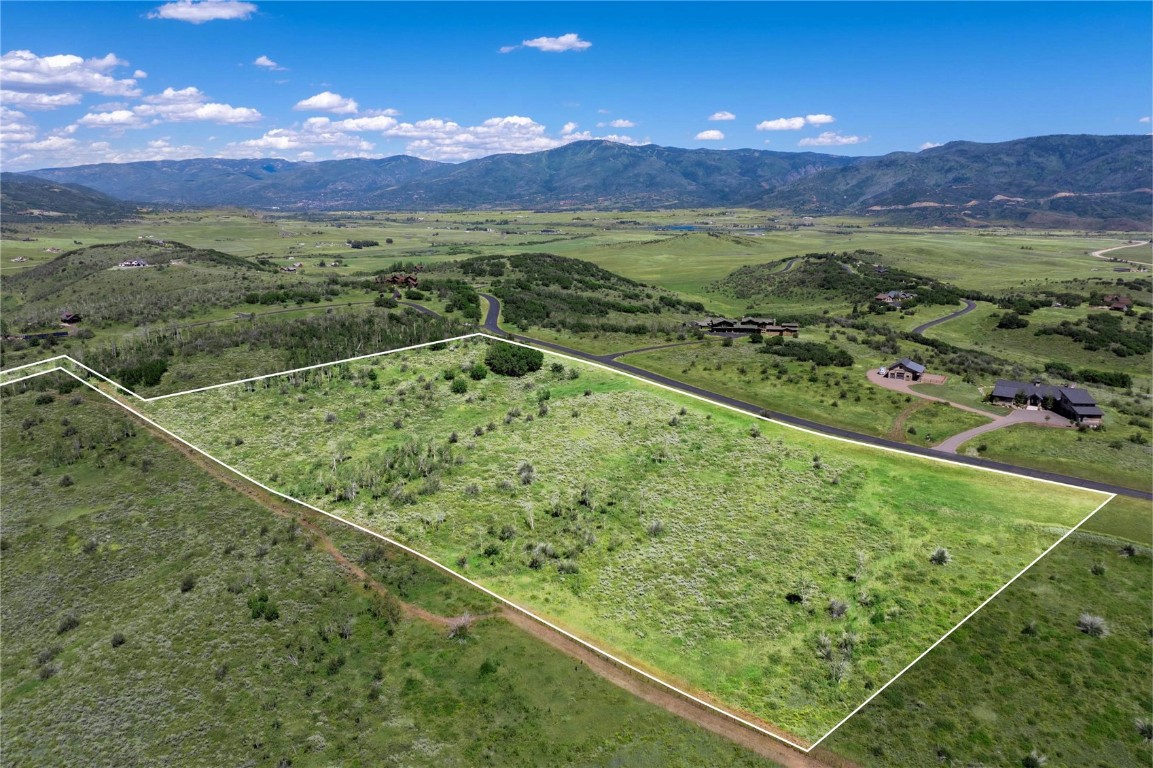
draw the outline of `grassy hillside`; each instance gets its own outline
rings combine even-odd
[[[4,280],[5,322],[11,332],[26,332],[56,326],[63,311],[80,314],[85,327],[121,326],[127,328],[156,322],[179,320],[211,309],[250,305],[317,302],[340,295],[344,290],[334,283],[309,280],[303,276],[279,273],[276,269],[211,249],[200,249],[165,241],[141,240],[108,245],[96,245],[74,250]],[[120,263],[135,260],[143,261],[149,266],[121,268]]]
[[[518,380],[473,371],[488,349],[483,343],[456,343],[446,350],[410,352],[271,381],[251,391],[232,387],[149,404],[149,414],[224,459],[294,495],[397,537],[494,589],[672,677],[810,738],[816,737],[956,621],[1052,540],[1054,530],[1077,522],[1094,507],[1099,495],[921,461],[793,432],[585,366],[550,360],[543,370]],[[847,634],[850,650],[821,657],[821,637]],[[956,563],[942,568],[928,559],[938,545],[950,549]]]
[[[1118,499],[1086,523],[1087,533],[1072,535],[822,744],[864,766],[915,766],[1028,765],[1024,759],[1034,751],[1046,757],[1049,765],[1115,768],[1149,766],[1151,743],[1141,735],[1137,721],[1153,722],[1153,670],[1149,650],[1150,567],[1151,527],[1148,502]],[[1109,634],[1097,637],[1080,630],[1077,624],[1084,613],[1103,618]],[[1104,538],[1094,531],[1117,533],[1142,542],[1130,551],[1123,542]]]
[[[64,184],[47,181],[31,176],[6,172],[0,175],[0,223],[7,225],[61,219],[83,222],[87,224],[108,223],[120,221],[137,213],[137,207],[130,203],[77,184]]]
[[[7,386],[2,405],[4,513],[0,520],[0,614],[4,628],[0,673],[4,764],[12,766],[134,764],[295,766],[364,765],[766,765],[766,761],[632,697],[498,618],[481,619],[464,635],[450,639],[445,627],[410,616],[395,596],[447,615],[486,613],[490,605],[479,594],[398,553],[383,551],[347,529],[277,515],[213,479],[88,390],[15,393]],[[362,586],[325,550],[331,540],[382,583],[386,597]]]

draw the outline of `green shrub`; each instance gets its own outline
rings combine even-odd
[[[485,363],[495,374],[518,377],[538,370],[543,366],[544,356],[542,351],[503,342],[495,342],[490,347],[485,359]]]

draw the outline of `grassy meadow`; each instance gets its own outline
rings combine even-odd
[[[488,345],[473,340],[438,350],[421,350],[148,404],[151,417],[237,468],[288,493],[407,543],[497,592],[668,678],[808,738],[818,737],[1052,542],[1101,503],[1101,495],[916,459],[796,432],[587,366],[546,356],[544,369],[520,379],[470,376]],[[938,546],[949,550],[938,565],[929,560]]]
[[[1023,765],[1030,754],[1045,756],[1049,765],[1101,768],[1137,768],[1151,764],[1150,743],[1142,737],[1137,721],[1153,721],[1153,669],[1149,648],[1153,529],[1148,502],[1116,498],[1043,559],[821,744],[863,766],[922,766]],[[1082,613],[1103,618],[1107,633],[1097,637],[1078,628]],[[1140,542],[1133,550],[1101,533],[1118,535]]]
[[[0,744],[6,766],[82,765],[309,766],[399,764],[413,766],[537,765],[764,766],[769,762],[632,696],[498,617],[480,618],[452,639],[443,626],[408,616],[398,598],[442,616],[483,615],[493,606],[482,594],[413,559],[335,523],[314,524],[273,512],[211,477],[114,406],[84,387],[61,393],[46,379],[4,388],[0,412],[4,497],[0,526],[0,707],[4,713]],[[328,553],[326,538],[381,584],[383,595],[358,582]]]
[[[980,416],[946,406],[937,407],[910,396],[876,387],[866,380],[866,371],[891,363],[901,355],[885,355],[864,345],[857,336],[814,326],[801,332],[803,341],[832,342],[854,355],[853,367],[819,367],[760,352],[761,346],[740,338],[728,346],[714,338],[698,344],[624,355],[620,361],[774,410],[871,435],[913,442],[921,445],[938,443],[951,435],[988,422]],[[917,431],[910,434],[901,426],[907,422]],[[925,391],[934,394],[928,384]]]
[[[1118,423],[1101,430],[1050,429],[1028,424],[1020,424],[983,434],[961,446],[961,452],[972,452],[984,445],[980,455],[991,459],[1054,472],[1066,475],[1114,483],[1128,487],[1148,489],[1153,481],[1153,450],[1148,441],[1148,427],[1127,426]]]

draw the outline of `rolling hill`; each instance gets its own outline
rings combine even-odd
[[[62,218],[94,223],[106,223],[119,221],[136,213],[138,207],[133,204],[79,184],[50,181],[28,175],[7,172],[0,174],[0,218],[6,223],[40,221]]]

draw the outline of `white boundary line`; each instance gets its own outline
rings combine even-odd
[[[385,542],[427,563],[472,587],[514,610],[559,633],[590,651],[644,678],[650,682],[753,730],[776,739],[800,751],[807,753],[811,747],[807,748],[746,720],[709,702],[692,695],[617,657],[543,618],[412,548],[389,537],[269,487],[208,453],[70,371],[57,368],[65,373],[131,413],[136,417],[243,479],[276,496],[316,512]]]
[[[935,648],[1029,570],[1111,501],[1116,498],[1116,494],[1111,494],[1108,498],[1037,557],[1004,585],[998,589],[956,625],[919,655],[889,681],[878,689],[813,744],[810,750],[815,748],[883,691],[895,682]]]
[[[65,369],[59,366],[51,368],[8,381],[0,382],[0,386],[6,386],[14,384],[50,373],[58,371],[66,371]]]
[[[1117,494],[1074,486],[1057,481],[1029,477],[992,468],[957,463],[946,458],[907,453],[895,448],[865,443],[770,419],[742,409],[604,365],[514,340],[497,338],[482,331],[456,337],[270,374],[149,398],[144,398],[103,375],[65,355],[6,370],[0,374],[59,359],[66,359],[143,402],[148,402],[211,390],[426,347],[431,345],[480,337],[542,351],[573,362],[589,365],[747,416],[791,428],[815,436],[933,461],[1025,479],[1108,496],[1102,503],[919,655],[915,659],[811,745],[804,747],[680,689],[599,648],[419,552],[391,538],[273,489],[254,479],[189,442],[67,369],[58,367],[0,384],[4,386],[56,371],[64,372],[157,429],[249,482],[277,496],[312,510],[390,544],[426,562],[528,617],[561,634],[589,650],[639,675],[663,688],[755,731],[771,737],[805,753],[810,752],[965,623],[1113,499]]]

